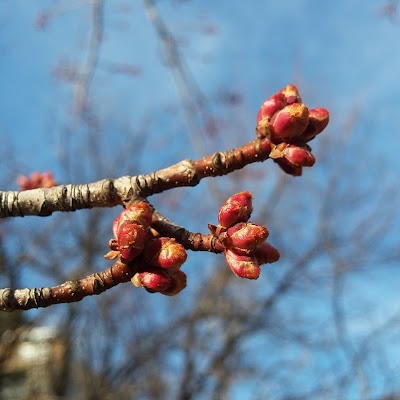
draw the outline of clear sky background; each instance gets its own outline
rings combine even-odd
[[[328,133],[341,139],[342,146],[353,145],[347,174],[357,183],[378,192],[382,182],[398,185],[400,121],[398,117],[400,81],[400,19],[382,16],[385,0],[323,1],[299,0],[279,1],[184,1],[158,1],[160,13],[178,42],[186,65],[207,99],[210,114],[223,114],[224,118],[218,143],[227,149],[243,141],[240,137],[229,138],[229,111],[217,101],[221,93],[239,93],[241,99],[240,118],[243,135],[253,135],[255,116],[259,106],[265,98],[289,83],[297,84],[307,105],[327,107],[332,114]],[[60,182],[67,183],[69,178],[59,166],[60,157],[65,157],[65,131],[71,131],[71,148],[79,148],[79,130],[71,113],[74,102],[74,88],[56,77],[57,68],[84,64],[87,49],[89,7],[83,2],[4,0],[0,3],[0,117],[1,158],[11,157],[13,163],[1,163],[7,184],[1,190],[16,189],[16,185],[8,179],[37,170],[52,170]],[[115,176],[155,170],[188,157],[198,157],[216,150],[212,138],[202,136],[200,146],[195,146],[180,108],[179,94],[170,70],[166,67],[162,49],[153,27],[146,18],[140,1],[105,1],[104,37],[97,69],[89,92],[108,138],[102,149],[115,166]],[[397,311],[399,274],[394,267],[390,275],[372,271],[357,277],[357,282],[346,295],[346,301],[357,302],[361,295],[371,306],[371,316],[353,318],[349,332],[355,341],[372,319],[378,321]],[[139,137],[144,131],[148,138],[144,152],[134,155],[141,160],[143,170],[120,170],[113,156],[113,146],[123,147],[124,140],[132,140],[123,132],[127,127]],[[328,164],[314,167],[322,186],[327,168],[335,168],[335,160],[342,162],[338,154],[330,153]],[[392,227],[399,227],[396,202],[391,199],[382,199],[382,209],[392,209]],[[104,178],[101,171],[91,171],[89,165],[82,175],[93,181]],[[45,11],[51,12],[51,17],[42,30],[37,28],[37,19]],[[178,223],[188,223],[190,229],[199,229],[197,220],[188,221],[184,209]],[[115,65],[131,65],[130,74],[115,72]],[[400,347],[392,343],[392,363],[396,366]],[[399,239],[392,236],[382,240],[390,246]],[[398,260],[390,259],[385,266],[397,267]],[[362,212],[362,205],[356,204],[353,210]],[[214,204],[205,200],[204,210]],[[323,311],[325,306],[308,304]],[[377,392],[385,390],[379,381]],[[316,144],[316,156],[322,156]],[[358,397],[349,391],[349,399]],[[393,372],[393,382],[400,376]],[[259,197],[258,206],[263,206]]]

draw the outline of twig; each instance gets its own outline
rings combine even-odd
[[[154,194],[163,192],[177,187],[196,186],[203,178],[221,176],[226,175],[251,163],[264,161],[270,157],[271,145],[267,138],[254,140],[242,146],[226,152],[218,152],[197,160],[187,159],[164,169],[149,174],[134,176],[126,176],[115,179],[106,179],[92,183],[77,185],[61,185],[46,189],[42,188],[24,191],[14,191],[0,192],[0,218],[32,215],[41,216],[48,216],[55,212],[66,212],[97,207],[111,207],[121,204],[125,204],[136,197],[145,198]]]
[[[67,281],[60,285],[54,287],[26,289],[18,289],[14,290],[9,288],[0,289],[0,310],[7,311],[24,310],[47,307],[56,304],[77,302],[88,296],[101,294],[108,289],[117,285],[120,283],[129,281],[136,272],[135,266],[131,264],[127,264],[117,261],[110,267],[103,271],[92,274],[80,280]]]

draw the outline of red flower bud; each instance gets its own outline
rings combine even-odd
[[[264,242],[255,250],[254,255],[260,265],[265,264],[273,263],[279,260],[280,256],[280,254],[278,250],[270,244],[266,242]]]
[[[286,100],[287,104],[300,103],[301,103],[301,98],[299,94],[298,90],[296,86],[291,84],[292,85],[288,85],[279,92],[283,94]]]
[[[272,117],[276,112],[280,110],[286,106],[286,101],[285,96],[281,93],[277,93],[265,101],[262,105],[258,113],[256,121],[257,125],[256,126],[257,137],[269,137],[271,131],[270,122]]]
[[[280,140],[289,139],[301,135],[307,127],[309,120],[308,118],[309,114],[307,107],[302,103],[294,103],[285,107],[281,110],[274,114],[271,121],[272,127],[272,140]]]
[[[273,160],[276,162],[284,172],[290,175],[295,176],[301,176],[302,174],[302,167],[297,166],[291,163],[287,160],[284,158],[278,158]]]
[[[124,222],[130,222],[142,225],[147,228],[151,225],[153,211],[150,205],[147,202],[142,201],[135,203],[128,206],[123,210],[118,218],[120,224]]]
[[[171,278],[172,281],[170,287],[167,289],[160,292],[165,295],[172,296],[177,294],[184,289],[187,285],[187,277],[185,273],[181,270],[179,269],[175,269],[171,270],[168,270],[168,273]]]
[[[218,221],[220,226],[227,228],[239,222],[247,222],[253,210],[252,205],[252,197],[251,193],[247,191],[243,191],[232,196],[222,205],[219,211],[218,216]]]
[[[172,268],[180,268],[182,264],[186,261],[187,257],[186,251],[183,245],[177,242],[174,238],[164,237],[158,237],[148,242],[144,254],[145,258],[145,262],[149,265],[151,265],[167,269]]]
[[[293,145],[288,145],[283,151],[284,158],[290,163],[296,166],[301,167],[310,167],[314,165],[315,159],[311,152],[307,148]]]
[[[232,227],[227,230],[227,239],[228,247],[230,248],[239,254],[249,254],[253,252],[261,243],[265,241],[269,233],[267,229],[263,226],[258,225],[251,223],[238,223]]]
[[[260,274],[260,268],[259,264],[255,258],[255,257],[245,255],[241,255],[237,253],[233,250],[227,249],[224,253],[228,264],[234,274],[241,278],[252,279],[257,279]]]
[[[158,292],[166,290],[173,284],[173,280],[167,272],[160,268],[146,267],[146,270],[141,272],[136,273],[131,280],[134,285],[138,287],[143,287],[151,291]]]
[[[145,242],[147,234],[147,230],[141,225],[134,223],[124,222],[119,226],[117,240],[119,250],[122,258],[127,262],[131,261],[141,253],[144,247]]]
[[[309,122],[307,127],[300,137],[305,143],[311,140],[325,129],[329,122],[329,112],[324,108],[315,108],[309,110]]]

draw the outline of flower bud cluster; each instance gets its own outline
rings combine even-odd
[[[186,274],[179,269],[187,259],[187,254],[183,245],[179,243],[173,238],[157,236],[150,228],[153,211],[148,203],[142,201],[130,205],[125,209],[121,213],[113,222],[113,227],[114,239],[110,240],[109,244],[111,251],[104,257],[111,259],[118,257],[124,262],[129,263],[134,260],[137,261],[138,271],[131,280],[135,286],[144,288],[150,292],[159,292],[166,295],[174,295],[178,293],[186,287]]]
[[[314,157],[311,153],[311,149],[307,144],[325,129],[329,121],[329,112],[324,108],[320,108],[308,109],[302,101],[296,86],[292,85],[288,85],[277,93],[272,96],[263,103],[258,113],[256,131],[258,137],[270,139],[272,151],[269,156],[287,173],[295,176],[301,175],[303,167],[308,167],[313,165],[315,161]]]
[[[27,190],[39,188],[48,188],[58,185],[51,171],[42,172],[34,171],[30,177],[24,176],[18,176],[17,181],[18,187],[19,185],[20,190]]]
[[[248,191],[244,191],[231,196],[221,207],[218,214],[218,227],[210,225],[209,228],[213,234],[217,236],[224,249],[224,254],[227,262],[232,271],[239,277],[250,279],[257,279],[260,274],[260,264],[276,262],[280,256],[278,250],[266,242],[269,233],[266,227],[255,224],[248,221],[251,215],[252,209],[252,195]]]

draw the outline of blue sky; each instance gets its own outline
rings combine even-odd
[[[378,187],[388,180],[396,184],[399,161],[397,153],[400,123],[398,118],[400,55],[398,40],[400,36],[400,24],[393,23],[380,15],[385,0],[364,1],[360,0],[314,1],[309,0],[232,2],[204,0],[180,2],[163,0],[159,2],[160,12],[180,44],[183,57],[195,79],[210,102],[210,112],[221,113],[229,120],[229,111],[212,101],[223,87],[242,94],[243,102],[237,112],[245,135],[252,135],[257,109],[265,98],[292,81],[300,87],[305,103],[312,107],[325,105],[331,112],[330,134],[336,136],[343,146],[350,142],[354,147],[354,161],[350,159],[349,175],[353,172],[355,181],[362,181],[365,187]],[[61,181],[67,179],[58,165],[60,154],[64,152],[62,138],[66,127],[76,127],[69,112],[73,99],[72,87],[56,80],[52,72],[60,62],[82,63],[86,55],[88,31],[88,7],[68,8],[69,2],[6,0],[0,5],[0,135],[3,144],[0,154],[12,154],[16,164],[15,175],[27,174],[36,169],[53,170]],[[146,145],[150,151],[141,155],[143,171],[125,170],[124,174],[145,172],[164,167],[183,158],[200,156],[202,151],[194,147],[180,108],[179,97],[172,75],[162,62],[162,50],[152,26],[143,14],[142,2],[123,2],[130,6],[122,9],[119,2],[106,1],[105,38],[101,48],[99,68],[95,74],[90,96],[110,137],[107,146],[129,140],[123,130],[129,126],[138,136],[142,129],[151,139]],[[358,300],[373,303],[369,320],[355,315],[349,328],[355,337],[363,333],[370,320],[379,321],[396,310],[398,288],[396,281],[378,271],[373,271],[354,281],[346,281],[345,306]],[[131,77],[109,73],[106,69],[110,62],[131,64],[139,67],[140,75]],[[56,16],[43,31],[37,30],[34,24],[40,12],[67,7],[67,11]],[[322,188],[326,169],[335,167],[335,154],[329,154],[330,164],[318,164],[312,169],[319,175]],[[188,205],[182,204],[176,220],[194,230],[199,221],[187,221]],[[242,142],[242,138],[225,136],[217,138],[225,149]],[[356,113],[357,117],[351,136],[343,129],[349,116]],[[217,150],[212,140],[205,138],[201,148],[209,152]],[[398,224],[395,206],[389,199],[383,207],[393,207],[393,224]],[[78,148],[80,136],[76,133],[71,136],[72,146]],[[200,212],[214,206],[211,201],[205,200]],[[91,180],[102,179],[93,171],[88,171]],[[362,157],[363,147],[369,148],[368,159]],[[107,147],[107,157],[112,158],[112,147]],[[339,221],[345,221],[346,217],[337,212]],[[202,193],[200,188],[194,188],[194,196]],[[357,205],[351,218],[357,219]],[[254,202],[261,207],[260,197]]]
[[[254,111],[266,95],[294,80],[305,92],[310,104],[331,106],[333,124],[341,122],[346,111],[352,106],[378,123],[385,125],[397,106],[395,99],[397,92],[396,78],[400,65],[400,56],[397,50],[398,27],[380,16],[381,1],[321,2],[294,0],[290,2],[253,1],[245,5],[240,2],[189,2],[173,7],[169,1],[161,2],[160,10],[176,35],[185,39],[187,43],[183,50],[195,77],[205,94],[211,97],[217,88],[224,86],[244,92],[249,111],[248,123],[252,123]],[[71,93],[51,75],[60,59],[75,62],[84,59],[87,30],[85,7],[64,13],[55,18],[44,31],[35,30],[34,23],[41,10],[52,9],[51,2],[4,1],[0,11],[1,29],[0,50],[2,54],[1,73],[2,98],[0,126],[1,132],[17,151],[17,159],[28,167],[53,163],[52,157],[57,154],[57,143],[49,132],[53,126],[61,125],[68,117],[66,111]],[[159,64],[161,52],[152,27],[143,16],[141,3],[134,3],[128,15],[118,13],[112,2],[106,3],[110,16],[105,19],[106,38],[102,48],[102,60],[136,64],[143,72],[139,78],[110,77],[100,70],[95,77],[105,85],[95,90],[99,105],[105,113],[117,114],[133,123],[149,107],[165,104],[178,95],[168,70]],[[140,92],[140,102],[135,102],[134,113],[130,106],[131,102],[118,101],[121,97],[128,98]],[[392,120],[384,141],[396,140]],[[202,25],[215,27],[215,35],[200,34]],[[50,147],[44,146],[40,139],[45,134]],[[29,150],[34,149],[30,161],[23,152]],[[128,26],[122,33],[117,26]],[[152,87],[157,87],[155,97]]]

